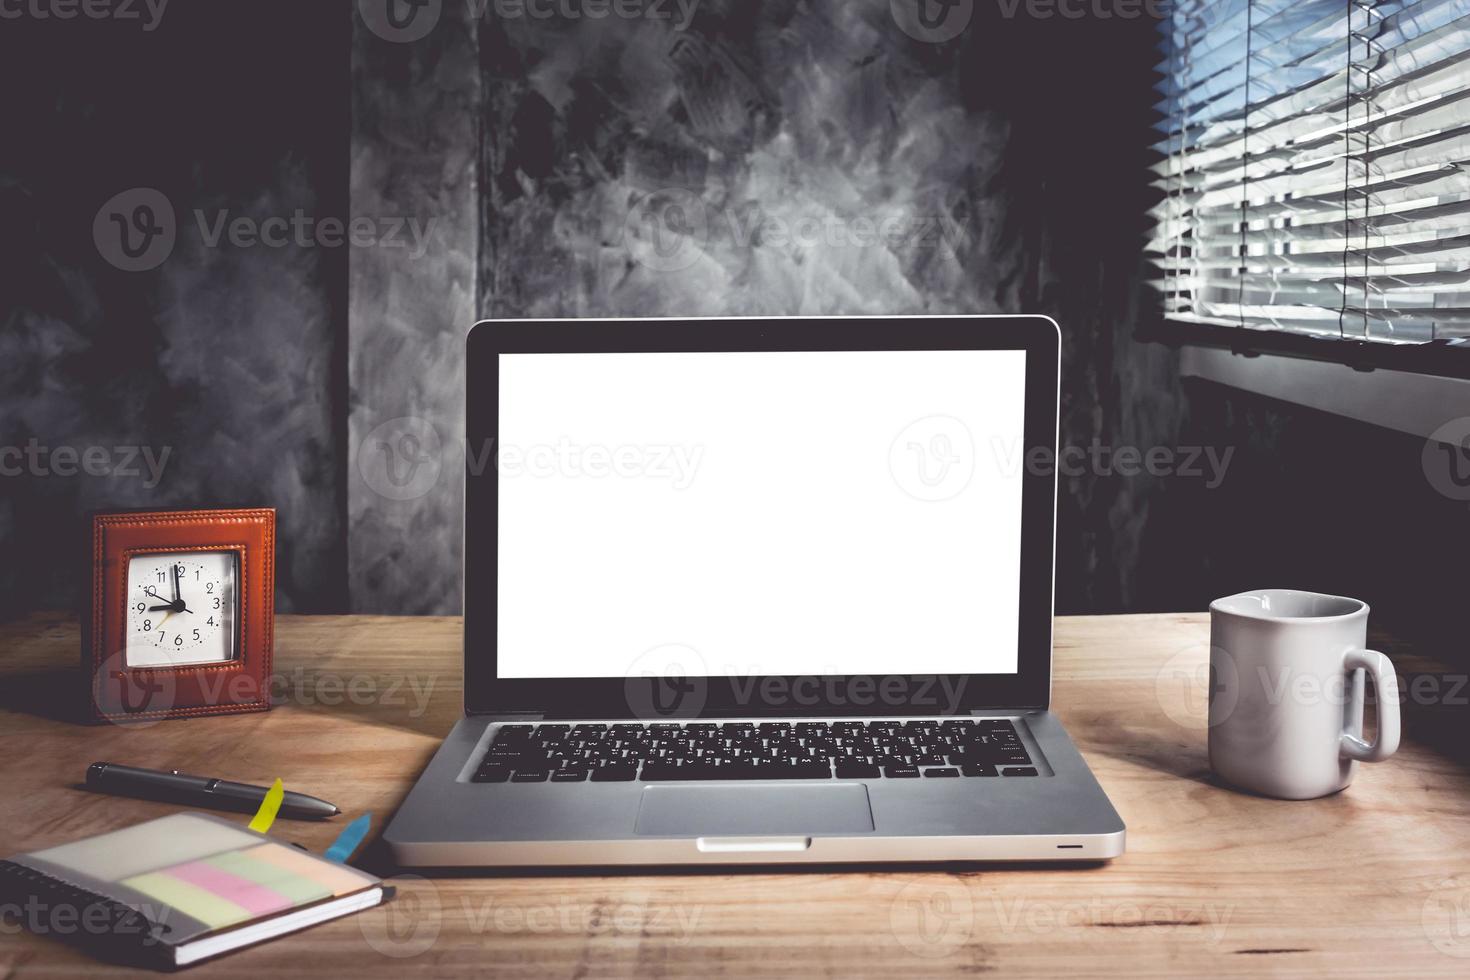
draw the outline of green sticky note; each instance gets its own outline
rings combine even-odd
[[[332,896],[331,890],[316,882],[273,864],[249,857],[248,852],[235,851],[210,857],[204,862],[226,872],[272,890],[288,899],[295,905],[306,904]]]

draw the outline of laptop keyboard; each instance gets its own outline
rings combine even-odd
[[[595,782],[804,779],[951,778],[1038,775],[1010,720],[1002,719],[952,720],[649,724],[508,724],[500,727],[472,778],[476,782]]]

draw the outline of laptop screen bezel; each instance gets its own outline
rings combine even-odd
[[[1054,321],[1042,316],[920,316],[898,317],[562,320],[486,320],[476,325],[467,338],[466,391],[466,446],[499,446],[499,357],[510,354],[595,353],[1025,350],[1024,461],[1042,449],[1054,460],[1058,437],[1059,331]],[[901,698],[884,697],[859,705],[855,697],[828,698],[832,683],[813,685],[820,697],[800,703],[752,704],[751,690],[792,690],[802,678],[759,679],[703,678],[697,717],[957,715],[985,709],[1046,709],[1050,699],[1056,487],[1054,466],[1023,465],[1017,672],[1003,674],[847,676],[840,686],[844,691],[906,691]],[[549,717],[601,719],[639,718],[631,704],[643,702],[629,687],[654,679],[600,678],[497,678],[498,481],[495,466],[473,465],[483,454],[466,452],[463,582],[465,710],[470,715],[533,714]],[[901,665],[906,655],[897,650],[894,661]]]

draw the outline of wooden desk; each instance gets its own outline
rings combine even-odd
[[[402,878],[396,904],[196,967],[191,976],[351,975],[638,976],[920,976],[997,971],[1003,975],[1213,976],[1259,974],[1470,975],[1470,792],[1463,764],[1415,736],[1433,731],[1409,715],[1409,737],[1395,761],[1362,770],[1356,785],[1337,797],[1303,804],[1258,799],[1215,787],[1207,778],[1201,704],[1185,696],[1207,655],[1207,621],[1201,614],[1059,619],[1054,704],[1129,826],[1128,854],[1109,865],[1077,868],[863,869],[851,872],[502,875],[425,880]],[[76,624],[66,617],[40,616],[0,629],[0,743],[5,789],[0,804],[0,854],[43,847],[169,812],[165,805],[96,796],[74,788],[89,761],[102,759],[266,782],[275,777],[336,802],[350,815],[371,809],[381,828],[460,711],[458,620],[284,617],[279,621],[277,667],[286,703],[268,714],[166,723],[138,730],[76,725],[57,717],[59,699],[75,691]],[[69,948],[7,926],[0,940],[0,975],[93,976],[110,971]],[[276,828],[315,850],[330,843],[337,826],[282,822]],[[1466,696],[1450,680],[1437,700]]]

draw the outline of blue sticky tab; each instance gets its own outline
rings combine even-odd
[[[326,859],[338,863],[344,863],[357,848],[369,831],[372,818],[370,813],[365,813],[347,825],[323,855]]]

